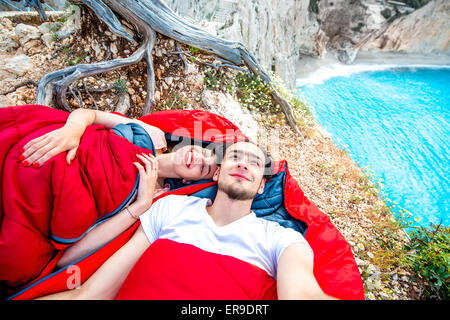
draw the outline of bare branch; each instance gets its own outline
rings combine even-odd
[[[3,93],[0,93],[0,95],[6,95],[15,91],[19,88],[25,86],[31,85],[36,86],[38,86],[38,83],[32,80],[26,80],[16,85],[11,89]]]
[[[125,38],[135,44],[135,40],[130,36],[116,15],[120,16],[127,25],[134,25],[133,29],[144,38],[144,42],[141,46],[129,59],[119,59],[90,65],[79,65],[45,76],[39,83],[37,100],[42,102],[45,95],[45,86],[54,82],[57,93],[57,101],[64,109],[68,107],[65,97],[68,86],[77,79],[98,73],[112,70],[138,62],[145,56],[147,63],[147,94],[143,114],[150,113],[155,102],[154,97],[155,87],[154,70],[151,52],[154,46],[157,32],[177,41],[177,53],[182,52],[179,48],[179,43],[195,47],[215,55],[225,63],[217,65],[209,65],[215,68],[227,67],[239,70],[245,70],[243,66],[259,77],[272,88],[271,96],[280,104],[290,126],[295,132],[300,134],[291,105],[273,88],[271,79],[259,65],[253,56],[242,43],[230,41],[219,38],[196,26],[184,20],[172,11],[162,0],[79,0],[91,9],[101,20],[105,22],[113,33]]]

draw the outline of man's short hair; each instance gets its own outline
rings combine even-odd
[[[211,143],[207,148],[213,151],[216,156],[216,163],[219,167],[222,162],[228,148],[239,142],[225,142],[221,143]],[[263,178],[268,180],[272,177],[273,173],[273,162],[271,158],[264,149],[263,149],[258,145],[252,142],[248,141],[242,141],[253,144],[261,150],[264,155],[264,169]]]

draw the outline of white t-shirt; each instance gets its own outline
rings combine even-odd
[[[212,202],[208,199],[191,196],[169,195],[155,202],[150,209],[140,216],[142,226],[145,233],[151,243],[158,239],[169,239],[174,241],[193,245],[203,250],[214,253],[232,256],[262,268],[271,276],[276,279],[276,272],[279,258],[285,249],[293,243],[301,243],[306,245],[311,249],[302,235],[293,229],[282,227],[276,222],[257,217],[253,212],[225,226],[217,226],[205,208]]]

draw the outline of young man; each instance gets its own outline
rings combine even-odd
[[[270,160],[257,145],[247,142],[238,142],[227,147],[220,165],[212,178],[217,181],[218,191],[213,204],[209,200],[190,196],[168,196],[159,200],[145,213],[140,217],[141,224],[131,239],[108,260],[77,290],[68,291],[44,297],[50,299],[114,299],[127,276],[144,251],[157,239],[168,239],[193,245],[203,250],[233,256],[262,268],[277,281],[277,294],[279,299],[332,299],[322,291],[313,275],[313,257],[311,249],[301,234],[291,229],[285,228],[275,222],[257,218],[251,210],[252,201],[257,193],[262,193],[264,189],[268,170],[272,170]]]

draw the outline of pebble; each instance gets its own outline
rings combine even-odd
[[[382,299],[385,300],[389,299],[390,297],[387,293],[383,292],[380,292],[379,294]]]
[[[173,81],[173,77],[167,77],[165,80],[165,81],[170,87],[172,85]]]
[[[355,259],[357,266],[366,266],[370,263],[369,262],[362,260],[356,257],[355,258]]]

